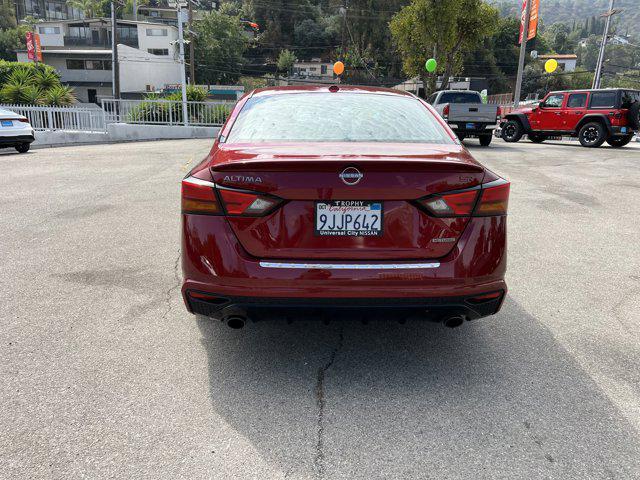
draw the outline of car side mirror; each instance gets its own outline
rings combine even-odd
[[[544,107],[544,102],[540,102],[537,106],[539,108],[543,109]]]

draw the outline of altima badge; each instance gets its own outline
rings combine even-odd
[[[357,168],[353,167],[346,167],[339,175],[340,179],[347,185],[352,186],[358,184],[364,176]]]

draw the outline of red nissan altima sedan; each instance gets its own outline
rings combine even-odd
[[[506,293],[506,219],[510,183],[476,162],[429,104],[410,94],[387,89],[337,86],[267,88],[254,91],[239,101],[218,136],[208,156],[182,180],[182,237],[183,297],[189,312],[217,318],[236,328],[266,309],[285,309],[301,315],[315,309],[391,309],[387,312],[419,312],[450,327],[498,312]]]

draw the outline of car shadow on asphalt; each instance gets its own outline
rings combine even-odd
[[[636,431],[548,329],[509,298],[499,316],[467,324],[455,330],[417,320],[401,324],[375,321],[366,325],[356,322],[323,324],[319,322],[257,322],[237,331],[204,317],[197,317],[209,363],[210,395],[213,409],[270,464],[279,466],[285,478],[634,478],[640,471],[640,448]]]

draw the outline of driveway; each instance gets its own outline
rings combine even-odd
[[[512,182],[509,228],[509,298],[500,314],[453,330],[412,320],[403,325],[376,319],[365,325],[358,322],[268,322],[252,324],[239,331],[186,313],[179,292],[179,180],[210,148],[209,140],[187,140],[33,150],[23,156],[0,150],[0,430],[0,478],[409,479],[640,478],[640,224],[638,220],[640,147],[585,149],[570,141],[545,144],[495,142],[490,148],[480,148],[473,139],[466,143],[477,158]]]

